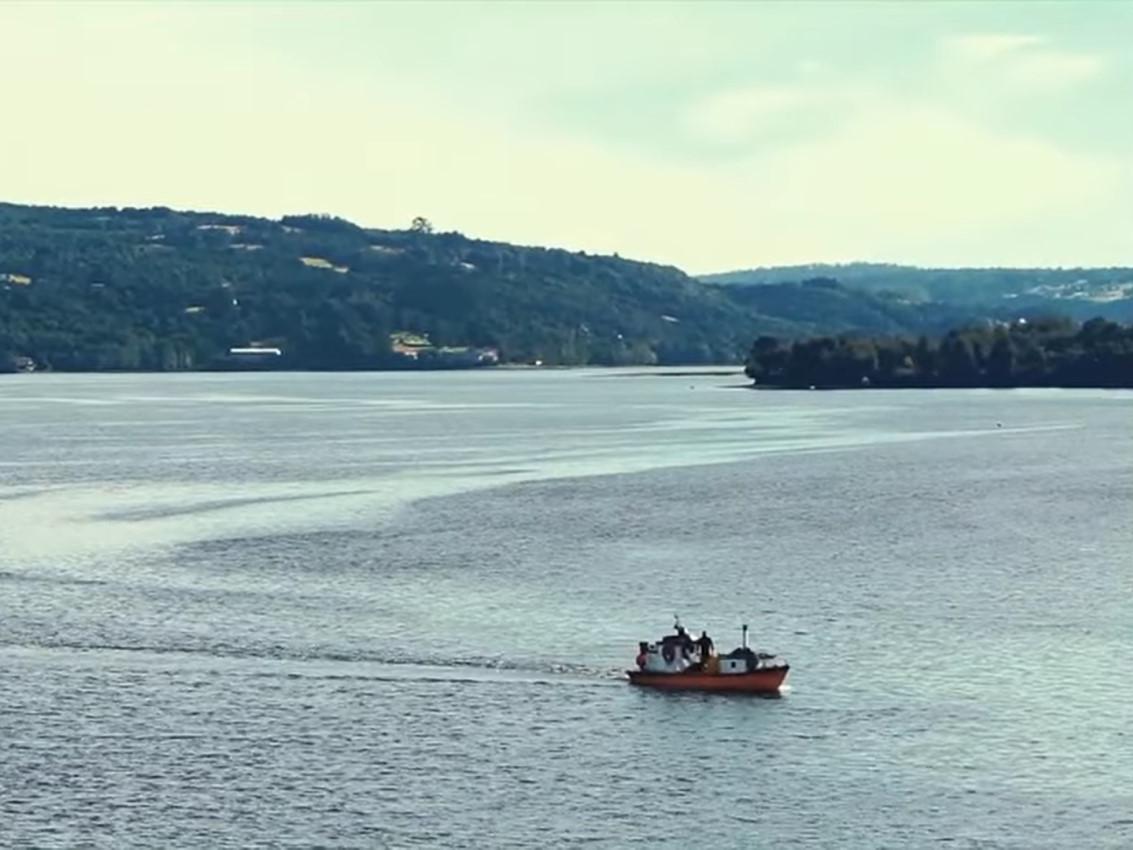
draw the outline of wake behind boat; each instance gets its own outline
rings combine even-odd
[[[693,639],[677,619],[674,633],[654,642],[641,641],[636,661],[638,670],[627,670],[629,682],[634,685],[664,689],[765,694],[775,694],[779,692],[790,668],[786,661],[776,655],[753,651],[748,645],[748,625],[742,625],[742,645],[724,655],[718,655],[710,638],[703,631],[699,639]]]

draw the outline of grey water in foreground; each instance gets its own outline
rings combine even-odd
[[[710,374],[662,378],[605,371],[506,371],[455,374],[15,376],[0,383],[0,847],[537,847],[1133,847],[1130,683],[1133,679],[1133,392],[1065,391],[742,392],[738,378]],[[757,644],[791,660],[790,690],[779,700],[662,694],[628,688],[619,678],[638,641],[668,628],[673,611],[729,646],[747,619]]]

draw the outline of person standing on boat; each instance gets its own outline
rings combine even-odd
[[[701,663],[706,662],[711,655],[715,645],[704,629],[699,637],[695,642],[699,650],[700,659]]]
[[[676,617],[674,623],[675,635],[671,637],[672,642],[679,651],[684,659],[688,659],[694,647],[694,643],[691,637],[680,622],[679,617]]]
[[[687,659],[689,658],[695,646],[695,642],[682,626],[678,626],[677,633],[678,644],[681,650],[683,657]]]

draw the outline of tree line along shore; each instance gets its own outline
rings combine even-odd
[[[1133,388],[1133,327],[1097,318],[1079,324],[1066,318],[1047,318],[956,329],[936,338],[878,337],[858,335],[824,336],[788,341],[762,335],[754,341],[744,369],[757,387],[798,388],[866,388],[1063,387]]]

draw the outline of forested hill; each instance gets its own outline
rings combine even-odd
[[[791,335],[799,328],[736,303],[723,289],[704,285],[674,268],[610,257],[480,241],[452,233],[432,233],[426,221],[404,231],[367,230],[339,218],[299,215],[277,221],[247,216],[180,212],[167,209],[61,209],[0,204],[0,356],[33,358],[38,367],[67,370],[207,368],[222,361],[229,348],[252,345],[280,347],[281,364],[295,368],[379,368],[399,364],[390,351],[390,333],[401,331],[428,336],[434,345],[494,346],[505,361],[581,364],[741,362],[755,332]]]
[[[827,276],[745,286],[708,284],[675,268],[621,258],[476,240],[457,233],[435,233],[424,219],[405,230],[369,230],[338,218],[314,215],[289,216],[277,221],[249,216],[132,208],[66,209],[0,204],[0,370],[30,367],[61,370],[172,370],[233,366],[232,349],[280,350],[273,367],[316,369],[397,368],[416,364],[393,344],[402,339],[448,351],[494,349],[502,362],[578,365],[741,363],[756,335],[787,339],[831,333],[930,334],[983,318],[1011,318],[1018,314],[1016,303],[974,307],[850,287]]]

